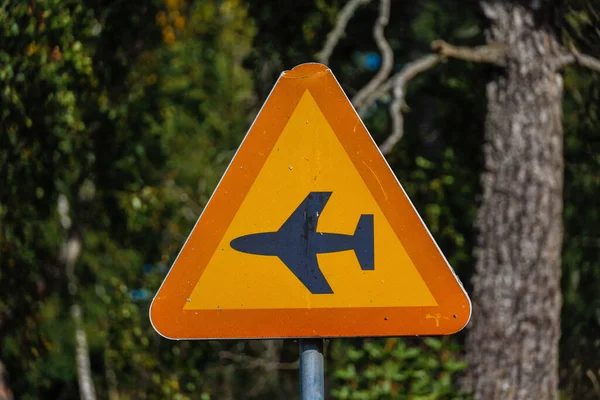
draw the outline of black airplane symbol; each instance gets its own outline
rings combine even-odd
[[[316,232],[319,217],[333,192],[310,192],[307,196],[280,228],[277,232],[268,232],[245,235],[232,240],[230,244],[233,249],[242,252],[256,255],[277,256],[305,286],[313,294],[333,294],[332,289],[320,269],[317,260],[317,254],[353,250],[362,270],[374,270],[374,219],[372,214],[362,214],[353,235]]]

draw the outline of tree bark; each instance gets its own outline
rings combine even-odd
[[[96,396],[89,355],[89,348],[83,322],[82,310],[77,297],[79,289],[78,280],[74,270],[81,253],[82,244],[82,240],[80,236],[73,232],[68,233],[72,228],[72,221],[70,215],[70,204],[65,195],[61,194],[58,200],[57,210],[60,218],[61,224],[65,232],[65,238],[60,250],[60,259],[64,263],[66,272],[68,291],[72,302],[70,311],[75,327],[75,342],[77,374],[80,396],[80,400],[96,400]]]
[[[483,0],[481,6],[490,23],[487,35],[489,41],[505,45],[505,63],[487,86],[488,112],[486,119],[484,152],[485,170],[482,176],[482,199],[476,223],[479,233],[476,251],[476,269],[473,281],[473,315],[467,336],[466,347],[469,369],[465,381],[465,388],[473,393],[475,399],[558,399],[558,351],[561,299],[560,286],[561,252],[563,233],[562,215],[563,167],[562,102],[562,77],[554,70],[552,61],[558,50],[557,34],[553,24],[556,8],[554,0],[510,1]]]

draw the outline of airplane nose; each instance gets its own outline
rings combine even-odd
[[[248,250],[253,246],[249,246],[247,236],[244,236],[233,239],[230,243],[230,246],[234,249],[241,252],[247,253],[251,253],[252,252]]]
[[[275,255],[276,240],[275,233],[269,232],[264,233],[252,234],[239,237],[234,239],[230,242],[230,246],[234,249],[241,252],[257,255]]]

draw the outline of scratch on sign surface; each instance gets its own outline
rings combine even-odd
[[[386,200],[388,199],[387,193],[385,191],[382,184],[377,175],[378,174],[375,174],[371,167],[363,160],[362,161],[362,162],[369,170],[373,175],[377,181],[381,190],[383,193]]]

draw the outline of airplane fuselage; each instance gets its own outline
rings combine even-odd
[[[353,236],[344,234],[313,232],[306,233],[301,234],[296,237],[286,237],[277,232],[266,232],[262,233],[251,234],[240,237],[231,242],[231,246],[236,250],[251,254],[273,256],[280,256],[291,251],[303,251],[307,255],[354,250]]]

